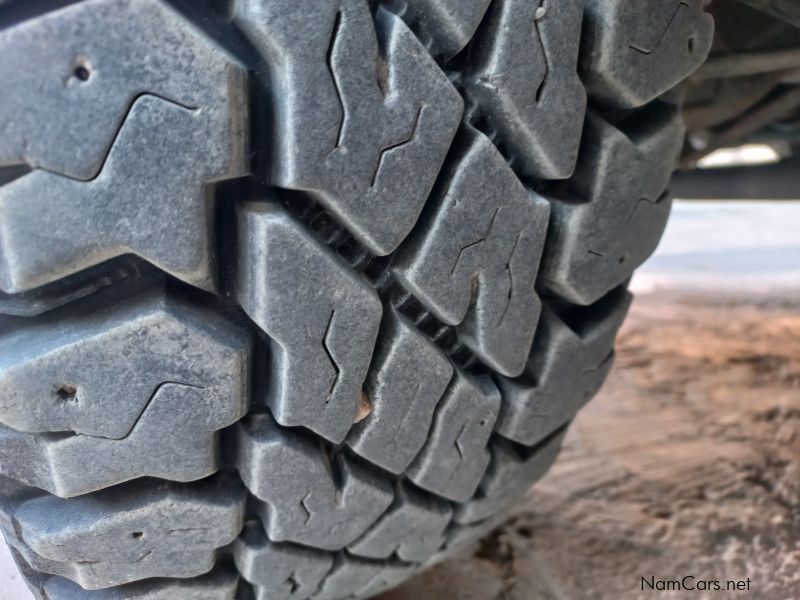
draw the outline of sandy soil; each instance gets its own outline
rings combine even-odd
[[[470,553],[442,564],[385,596],[381,600],[508,600],[658,597],[800,599],[800,303],[776,302],[717,301],[651,295],[638,298],[619,340],[616,366],[602,392],[575,420],[559,463],[516,509],[510,521],[487,537]],[[642,586],[641,578],[678,581],[684,577],[719,581],[723,591],[658,592]],[[725,592],[728,580],[748,585],[749,590]]]

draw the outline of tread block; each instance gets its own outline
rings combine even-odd
[[[200,479],[215,472],[218,467],[216,427],[208,431],[205,416],[194,411],[203,401],[202,393],[192,386],[165,384],[155,393],[146,410],[129,435],[119,440],[94,436],[53,433],[29,434],[0,426],[0,472],[32,486],[36,486],[62,498],[74,497],[143,476],[158,477],[175,481],[190,481]]]
[[[432,213],[424,226],[418,229],[397,257],[393,271],[405,288],[418,298],[442,320],[457,327],[458,338],[492,368],[508,376],[517,376],[522,371],[530,349],[541,305],[534,286],[548,223],[549,207],[547,202],[523,186],[485,135],[467,128],[457,143],[462,150],[461,159],[452,161],[443,175],[443,182],[433,201]]]
[[[267,415],[253,415],[238,424],[238,467],[244,481],[251,492],[263,502],[259,508],[267,535],[274,542],[293,542],[327,550],[338,550],[350,544],[368,529],[389,506],[393,499],[391,483],[340,454],[332,462],[318,441],[295,432],[283,430]]]
[[[427,198],[459,124],[464,103],[452,84],[401,19],[378,6],[374,21],[366,0],[238,0],[235,5],[236,22],[273,67],[274,101],[275,124],[272,180],[276,185],[313,194],[362,243],[375,254],[386,255],[393,251],[412,229]]]
[[[8,540],[31,568],[75,581],[85,589],[101,589],[154,577],[185,578],[201,575],[212,570],[215,563],[216,549],[232,542],[241,531],[246,491],[229,477],[216,477],[199,483],[184,485],[148,480],[72,499],[64,499],[46,495],[32,496],[25,491],[3,501],[4,520],[13,521],[13,529],[3,528]]]
[[[304,600],[317,590],[321,581],[333,566],[333,554],[314,550],[289,544],[276,544],[271,542],[257,526],[248,526],[234,545],[234,560],[239,571],[246,580],[254,586],[256,600]]]
[[[420,487],[454,501],[460,502],[469,499],[473,495],[490,460],[489,452],[486,447],[499,411],[501,400],[499,392],[488,376],[473,379],[458,371],[437,409],[431,434],[420,454],[408,470],[408,477]]]
[[[714,24],[711,15],[703,11],[708,0],[643,0],[635,2],[624,0],[587,0],[581,60],[581,77],[593,97],[617,108],[632,108],[642,106],[673,87],[688,76],[704,62],[713,41]]]
[[[159,388],[165,385],[192,387],[203,392],[207,398],[200,406],[210,414],[209,421],[225,416],[232,421],[243,413],[247,396],[249,336],[221,317],[160,292],[147,292],[103,310],[75,311],[57,317],[57,330],[52,327],[54,319],[46,319],[0,336],[0,386],[4,390],[0,405],[0,421],[19,431],[33,432],[60,431],[119,440],[129,434]],[[107,365],[125,365],[125,369],[113,369]]]
[[[573,418],[575,414],[600,388],[613,363],[613,347],[615,336],[624,319],[631,301],[631,295],[623,290],[616,290],[595,305],[576,313],[580,326],[575,330],[550,308],[545,308],[528,365],[522,378],[514,380],[498,377],[496,381],[501,391],[503,402],[495,430],[505,437],[522,444],[532,446]]]
[[[365,385],[365,391],[372,407],[371,413],[354,427],[347,439],[348,445],[357,453],[371,462],[395,474],[401,474],[412,461],[424,444],[432,421],[435,408],[452,376],[453,367],[444,355],[416,329],[394,310],[390,309],[385,314],[380,337]]]
[[[362,389],[377,336],[382,312],[381,302],[369,284],[344,265],[279,207],[264,203],[250,203],[238,206],[239,266],[237,296],[242,308],[271,339],[272,388],[265,399],[280,425],[306,427],[334,443],[341,443],[356,420],[362,394]]]
[[[339,559],[331,572],[325,579],[319,591],[313,596],[311,600],[340,600],[344,598],[352,598],[359,599],[372,597],[397,585],[408,578],[414,571],[416,567],[401,564],[359,560],[355,558],[344,557]]]
[[[12,294],[38,287],[120,255],[133,253],[192,285],[212,289],[211,227],[207,183],[247,173],[246,120],[246,70],[167,4],[156,0],[91,0],[56,10],[0,31],[0,54],[9,58],[0,64],[0,77],[9,84],[0,93],[0,164],[26,164],[33,170],[0,188],[0,290]]]
[[[443,59],[449,59],[462,50],[472,39],[492,0],[405,0],[399,13],[425,45],[432,54]]]
[[[214,571],[201,577],[185,579],[156,579],[130,584],[116,588],[99,590],[85,590],[73,582],[66,579],[57,577],[50,578],[43,584],[43,595],[46,600],[235,600],[238,584],[238,575],[233,568],[217,567]]]
[[[180,481],[199,479],[212,473],[217,469],[216,431],[237,421],[247,411],[250,338],[213,313],[193,307],[157,293],[148,293],[104,312],[59,316],[56,330],[48,320],[0,338],[0,382],[4,391],[0,412],[0,456],[0,472],[63,497],[74,496],[145,475]],[[107,365],[125,365],[125,369],[110,369]]]
[[[357,541],[347,548],[350,553],[371,559],[387,559],[394,555],[404,561],[412,563],[424,563],[444,544],[444,532],[450,521],[452,512],[449,504],[416,492],[401,484],[397,487],[394,505]]]
[[[501,0],[492,5],[481,33],[475,41],[465,81],[466,95],[475,103],[497,133],[515,170],[527,176],[550,179],[564,179],[572,175],[577,158],[586,104],[586,93],[577,73],[577,67],[583,6],[581,0]]]
[[[556,460],[566,433],[566,428],[553,434],[538,445],[521,455],[511,443],[497,437],[491,444],[492,461],[481,483],[477,494],[470,500],[460,505],[454,513],[454,522],[461,524],[470,524],[487,520],[511,507],[521,496],[524,492],[545,474]]]
[[[682,144],[683,128],[678,110],[668,104],[656,103],[636,117],[636,123],[631,126],[624,122],[615,126],[590,113],[584,135],[584,148],[571,186],[573,193],[583,201],[552,201],[551,228],[539,283],[572,303],[590,305],[626,280],[654,251],[665,227],[671,204],[666,189]]]

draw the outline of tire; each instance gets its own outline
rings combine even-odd
[[[0,286],[0,528],[37,598],[337,599],[370,597],[457,551],[499,523],[508,507],[553,464],[570,419],[598,389],[611,365],[613,340],[631,300],[625,283],[658,243],[669,209],[668,181],[684,134],[671,89],[703,62],[714,27],[700,0],[623,2],[604,0],[238,0],[228,3],[151,0],[89,0],[73,2],[4,4],[0,16]]]

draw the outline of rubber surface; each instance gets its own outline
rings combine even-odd
[[[683,134],[678,109],[665,94],[703,62],[714,28],[699,0],[624,2],[620,0],[312,0],[236,0],[230,3],[153,0],[88,0],[0,10],[0,75],[0,375],[0,527],[35,596],[50,599],[366,599],[456,552],[496,526],[512,503],[553,464],[572,416],[599,388],[613,360],[613,340],[630,302],[625,283],[655,247],[669,212],[668,182]]]

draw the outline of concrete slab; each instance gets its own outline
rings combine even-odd
[[[635,274],[631,287],[635,293],[650,293],[666,290],[680,289],[701,294],[710,293],[753,296],[788,295],[800,291],[800,202],[686,202],[676,201],[662,241],[654,256]]]

